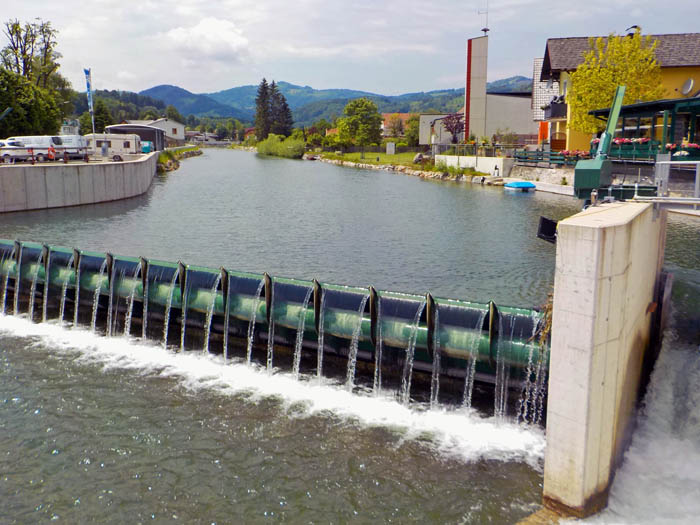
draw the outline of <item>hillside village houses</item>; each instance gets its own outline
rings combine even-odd
[[[542,64],[540,77],[532,79],[556,88],[559,96],[545,107],[545,119],[551,124],[550,133],[552,149],[589,150],[591,135],[570,129],[567,124],[571,114],[565,99],[570,82],[570,75],[584,60],[584,54],[590,50],[590,37],[569,37],[567,38],[551,38],[547,40]],[[661,69],[662,84],[666,91],[665,98],[674,99],[700,95],[700,33],[685,33],[683,34],[669,34],[651,35],[658,43],[655,51],[656,57]],[[683,86],[693,86],[690,92],[683,93]]]

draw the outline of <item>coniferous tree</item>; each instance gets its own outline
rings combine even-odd
[[[256,99],[255,128],[256,139],[259,141],[266,139],[270,132],[271,127],[270,104],[270,88],[265,78],[264,77],[258,87]]]
[[[291,134],[293,126],[293,120],[291,111],[284,96],[279,90],[274,80],[270,86],[270,109],[271,133],[286,136]]]

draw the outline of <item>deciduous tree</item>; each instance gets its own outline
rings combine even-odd
[[[53,134],[58,131],[60,120],[60,111],[53,96],[48,91],[38,87],[27,79],[16,73],[0,68],[0,108],[4,109],[10,106],[13,110],[0,123],[0,136],[5,137],[13,135],[36,135]]]
[[[419,131],[420,119],[418,115],[414,114],[407,119],[406,126],[405,135],[406,141],[408,145],[414,147],[419,145]]]
[[[388,119],[388,125],[387,125],[390,136],[394,137],[398,137],[404,134],[404,124],[403,119],[396,113],[391,115]]]
[[[593,133],[604,129],[605,123],[587,114],[590,110],[610,107],[617,85],[626,85],[626,90],[623,103],[627,104],[658,99],[664,97],[664,88],[662,87],[660,67],[655,57],[656,42],[650,36],[641,36],[641,31],[638,27],[632,35],[623,36],[610,35],[607,39],[603,38],[591,39],[591,50],[585,54],[584,61],[570,77],[571,83],[566,97],[570,111],[569,128],[580,132]]]
[[[378,112],[376,104],[367,98],[360,98],[350,101],[344,108],[344,117],[338,120],[339,138],[341,142],[346,141],[352,141],[361,148],[362,157],[364,158],[364,149],[367,145],[381,142],[381,129],[382,117]]]
[[[173,120],[180,123],[184,123],[185,119],[179,112],[172,103],[165,108],[165,115],[169,120]]]
[[[457,143],[459,138],[459,134],[464,131],[464,113],[453,113],[443,118],[442,121],[443,125],[447,131],[451,134],[452,139],[451,140],[453,144]]]

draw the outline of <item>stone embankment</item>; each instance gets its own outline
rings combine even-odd
[[[436,171],[427,171],[418,169],[414,169],[407,166],[397,165],[363,163],[325,158],[316,156],[310,157],[304,157],[308,160],[316,160],[341,166],[362,169],[367,169],[388,171],[392,171],[406,175],[415,176],[427,179],[433,179],[460,182],[471,181],[473,177],[481,178],[482,174],[466,175],[459,175]]]
[[[165,162],[161,157],[158,161],[157,170],[160,173],[173,171],[178,169],[180,165],[180,160],[187,158],[198,156],[203,154],[202,150],[198,148],[199,149],[191,149],[183,151],[171,150],[169,158]]]

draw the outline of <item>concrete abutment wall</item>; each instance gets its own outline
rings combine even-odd
[[[71,163],[21,164],[0,167],[0,212],[22,211],[90,204],[118,200],[136,196],[144,193],[150,188],[156,169],[158,154],[152,153],[133,160],[118,162]]]
[[[547,421],[547,443],[544,480],[544,504],[569,515],[584,516],[594,513],[606,506],[609,486],[630,438],[641,382],[645,353],[649,347],[656,288],[662,267],[665,242],[666,214],[655,210],[651,204],[613,203],[590,208],[559,223],[558,229]]]

